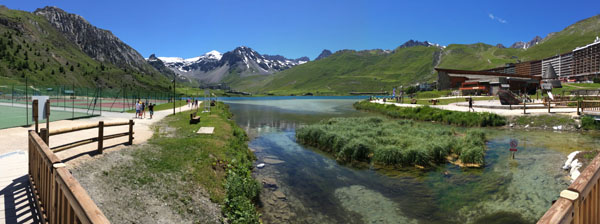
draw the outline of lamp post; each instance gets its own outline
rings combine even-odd
[[[176,106],[176,102],[175,98],[176,90],[176,76],[174,73],[173,86],[173,116],[176,112],[175,110]]]

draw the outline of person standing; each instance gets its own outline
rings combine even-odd
[[[136,118],[138,118],[140,114],[140,103],[138,100],[135,105],[136,115],[135,119]]]
[[[144,118],[145,118],[145,113],[146,105],[143,101],[141,104],[141,113],[142,113],[141,117]]]
[[[148,107],[150,115],[150,119],[151,119],[153,118],[154,108],[155,105],[153,104],[149,104]]]

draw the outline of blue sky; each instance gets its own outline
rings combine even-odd
[[[590,1],[434,1],[334,0],[330,1],[320,0],[299,1],[277,0],[270,1],[260,0],[166,1],[149,0],[143,1],[114,0],[93,1],[71,0],[58,1],[40,0],[5,0],[0,3],[12,9],[31,11],[47,5],[57,6],[69,12],[81,15],[94,25],[111,31],[122,40],[137,50],[145,57],[155,52],[157,56],[175,56],[187,58],[197,56],[214,49],[224,53],[238,46],[248,46],[263,54],[278,54],[291,58],[309,56],[312,60],[324,49],[336,50],[345,49],[393,49],[410,39],[433,42],[445,45],[456,43],[464,44],[480,42],[491,44],[501,43],[507,46],[517,41],[528,41],[537,35],[544,37],[551,32],[557,32],[578,21],[600,13],[600,1]]]

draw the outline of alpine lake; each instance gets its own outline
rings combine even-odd
[[[484,168],[462,168],[449,163],[424,170],[411,167],[398,168],[390,167],[375,167],[369,164],[355,165],[338,163],[330,154],[297,143],[295,137],[296,128],[334,117],[367,116],[379,116],[375,114],[355,110],[351,105],[365,97],[315,97],[285,97],[219,98],[229,105],[237,124],[247,132],[250,138],[249,146],[257,156],[256,164],[265,163],[264,168],[254,168],[254,177],[263,183],[260,209],[264,223],[535,223],[546,211],[558,196],[570,183],[567,171],[561,169],[569,153],[578,150],[593,150],[600,143],[594,135],[571,132],[529,131],[496,128],[481,128],[486,132],[488,141]],[[509,146],[511,139],[518,139],[518,150],[513,160],[510,155]]]

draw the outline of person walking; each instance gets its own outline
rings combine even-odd
[[[150,119],[154,118],[153,117],[154,109],[155,104],[149,104],[148,107],[150,115]]]
[[[472,97],[469,97],[468,101],[469,107],[469,112],[473,111],[474,113],[475,111],[473,107],[473,101]]]

